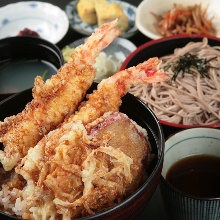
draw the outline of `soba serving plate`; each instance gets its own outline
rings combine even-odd
[[[74,0],[67,4],[65,10],[71,26],[74,30],[80,33],[85,35],[89,35],[95,31],[93,30],[99,26],[96,25],[89,25],[81,20],[78,14],[76,7],[78,0]],[[108,0],[108,2],[115,2],[119,4],[123,9],[125,14],[127,17],[129,21],[129,27],[127,31],[122,32],[120,36],[126,38],[128,38],[134,35],[137,31],[136,24],[135,26],[136,11],[136,7],[128,3],[123,1],[113,0]]]
[[[166,37],[155,40],[152,40],[144,44],[139,47],[127,57],[127,58],[123,63],[120,69],[124,69],[138,64],[152,57],[159,57],[159,58],[166,55],[174,53],[174,49],[184,47],[187,43],[192,42],[200,42],[203,40],[204,36],[172,36],[170,37]],[[198,125],[188,125],[172,123],[162,120],[158,119],[162,125],[165,137],[167,137],[172,134],[184,129],[196,127],[201,127]],[[220,42],[219,38],[213,37],[209,37],[208,42],[210,46],[220,46]],[[220,120],[218,123],[206,125],[202,125],[205,126],[215,128],[220,128]]]
[[[142,184],[136,192],[124,201],[118,205],[98,214],[89,217],[83,218],[84,220],[101,219],[105,220],[108,219],[116,220],[121,219],[127,220],[128,219],[137,219],[138,217],[147,206],[153,195],[157,187],[161,174],[164,153],[164,148],[165,142],[162,129],[159,122],[152,111],[142,102],[136,98],[132,95],[128,93],[122,100],[120,111],[126,113],[129,117],[135,121],[141,126],[147,130],[150,143],[152,148],[152,152],[155,156],[151,164],[148,168],[148,178],[144,179]],[[5,100],[0,103],[0,118],[1,122],[5,117],[15,114],[23,110],[25,106],[32,98],[31,88],[20,93],[14,95]],[[6,220],[19,219],[17,218],[13,218],[1,212],[0,217],[1,220]],[[94,83],[88,92],[89,93],[97,87],[97,83]]]
[[[156,18],[152,13],[156,14],[157,15],[163,15],[168,11],[172,9],[174,4],[180,4],[186,7],[188,6],[192,6],[196,4],[201,4],[202,8],[205,9],[208,5],[208,8],[206,14],[208,19],[212,19],[213,26],[216,30],[216,37],[220,37],[220,24],[219,26],[220,16],[219,11],[220,5],[220,1],[216,0],[171,0],[167,1],[161,0],[144,0],[138,5],[137,9],[136,22],[135,22],[138,29],[138,30],[146,36],[152,39],[158,39],[162,37],[162,36],[156,29],[156,25],[158,22]]]
[[[49,41],[55,44],[59,42],[66,34],[69,27],[69,22],[65,12],[58,7],[49,3],[37,1],[25,1],[23,2],[13,3],[0,8],[0,39],[8,37],[13,37],[18,35],[20,31],[22,31],[26,28],[36,32],[40,37]]]

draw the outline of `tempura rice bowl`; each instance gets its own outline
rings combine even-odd
[[[183,36],[179,35],[179,36],[166,37],[156,40],[152,40],[140,46],[132,53],[131,53],[123,63],[120,69],[125,69],[129,67],[134,66],[143,61],[146,60],[151,57],[157,57],[159,58],[173,53],[176,48],[181,48],[188,44],[190,42],[202,42],[202,40],[206,37],[208,40],[208,44],[211,46],[220,46],[220,42],[219,38],[202,36],[203,35]],[[167,121],[157,116],[156,112],[152,109],[160,122],[162,126],[164,133],[165,137],[167,137],[172,134],[178,131],[185,129],[196,127],[209,127],[216,128],[220,127],[220,119],[218,122],[206,124],[199,125],[195,124],[189,125]]]
[[[152,196],[155,191],[159,181],[162,169],[164,148],[165,143],[162,129],[159,122],[153,112],[142,102],[129,93],[122,100],[123,102],[120,111],[125,113],[132,119],[148,131],[148,136],[152,149],[155,158],[152,162],[149,168],[148,177],[143,182],[139,188],[134,194],[118,205],[98,214],[91,216],[83,218],[88,220],[95,219],[137,219],[137,217],[146,207]],[[21,111],[24,107],[32,98],[31,88],[20,93],[16,94],[1,102],[0,103],[0,120],[2,120],[6,117],[17,113]],[[13,217],[2,212],[0,212],[0,218],[1,220],[5,219],[10,220],[14,219],[18,220],[20,218]],[[92,87],[89,91],[90,92],[95,89],[97,84],[94,83]],[[2,195],[0,195],[0,199],[3,199]]]

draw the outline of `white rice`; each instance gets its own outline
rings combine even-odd
[[[3,185],[2,189],[0,192],[0,203],[2,207],[7,213],[14,214],[21,217],[24,212],[25,202],[21,200],[20,196],[21,192],[17,189],[9,190],[9,187]]]

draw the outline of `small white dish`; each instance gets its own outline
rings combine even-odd
[[[95,31],[93,30],[99,26],[96,25],[89,25],[81,20],[78,14],[76,7],[78,0],[74,0],[67,4],[65,10],[71,26],[74,30],[84,35],[90,35]],[[136,24],[135,26],[136,11],[136,7],[126,2],[114,0],[108,0],[108,2],[115,2],[119,4],[123,9],[129,21],[129,28],[127,31],[123,32],[122,32],[120,36],[126,38],[133,36],[137,31]]]
[[[184,6],[190,6],[197,4],[201,4],[202,8],[204,8],[205,9],[208,5],[207,13],[206,11],[207,18],[213,18],[212,22],[214,27],[216,30],[216,37],[220,37],[220,24],[219,26],[220,16],[219,10],[220,6],[220,1],[218,0],[171,0],[167,1],[161,0],[144,0],[138,5],[137,9],[136,20],[135,22],[138,30],[143,34],[148,37],[152,39],[158,39],[162,37],[157,31],[155,27],[157,23],[155,16],[151,14],[153,13],[159,15],[163,15],[168,11],[173,8],[174,3],[176,4],[180,4]]]
[[[10,4],[0,8],[0,39],[16,36],[20,33],[19,32],[27,28],[38,33],[40,37],[51,42],[55,44],[59,42],[63,38],[67,32],[69,27],[69,22],[65,12],[58,7],[46,2],[30,1],[25,2],[21,2]]]

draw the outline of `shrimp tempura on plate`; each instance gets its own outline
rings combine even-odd
[[[4,122],[0,122],[0,144],[2,141],[4,150],[0,152],[0,160],[3,166],[6,171],[10,170],[16,166],[19,160],[25,156],[30,148],[34,147],[42,137],[50,131],[56,128],[63,120],[74,112],[83,98],[86,92],[94,81],[96,70],[94,66],[96,57],[98,56],[102,49],[106,47],[120,34],[117,28],[117,20],[103,25],[94,32],[91,36],[86,39],[85,44],[78,46],[68,62],[59,69],[57,74],[53,76],[44,83],[40,76],[36,77],[33,92],[33,99],[22,112],[16,115],[6,118]]]

